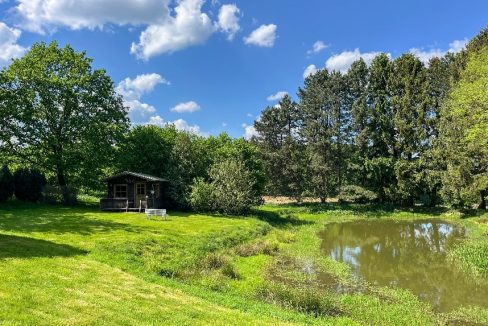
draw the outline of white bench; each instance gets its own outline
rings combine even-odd
[[[150,219],[153,216],[157,216],[166,217],[168,216],[167,213],[166,209],[145,209],[146,216]]]

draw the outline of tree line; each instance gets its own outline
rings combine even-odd
[[[427,66],[411,54],[405,54],[393,60],[384,54],[377,56],[369,66],[362,60],[355,62],[347,73],[320,71],[308,77],[298,91],[298,102],[286,95],[276,107],[265,108],[255,126],[259,135],[252,140],[234,139],[226,135],[204,137],[177,130],[172,126],[131,126],[122,97],[116,93],[113,81],[103,69],[93,69],[91,58],[69,46],[61,47],[55,42],[34,44],[24,57],[16,59],[0,71],[0,165],[7,165],[13,171],[32,171],[24,175],[43,174],[46,179],[43,198],[73,204],[77,192],[92,193],[102,196],[105,189],[103,177],[124,170],[152,174],[169,180],[168,192],[171,208],[239,214],[248,212],[251,206],[259,204],[263,194],[292,196],[298,199],[313,195],[324,201],[330,197],[359,202],[388,202],[410,205],[420,202],[432,206],[442,203],[460,206],[469,206],[476,203],[484,208],[488,185],[488,93],[486,89],[488,72],[488,31],[484,30],[469,43],[465,51],[432,59]],[[12,179],[4,168],[2,174],[8,184]]]
[[[308,77],[298,91],[298,103],[287,95],[275,106],[266,108],[254,125],[258,135],[253,139],[262,151],[268,182],[266,190],[269,194],[290,196],[299,199],[303,196],[318,197],[323,201],[332,196],[342,200],[388,202],[404,205],[419,203],[432,206],[442,203],[459,206],[476,204],[485,209],[488,190],[487,119],[488,111],[487,90],[488,30],[485,29],[467,45],[466,50],[431,59],[426,65],[409,52],[391,60],[386,54],[377,55],[369,66],[361,59],[353,63],[346,73],[323,69]]]

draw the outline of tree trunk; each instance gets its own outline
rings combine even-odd
[[[482,190],[481,192],[480,190],[481,201],[478,208],[481,209],[487,210],[486,209],[486,198],[485,200],[486,194],[486,190]]]
[[[56,171],[57,175],[58,185],[61,187],[65,187],[67,183],[66,180],[63,168],[59,166],[58,166]]]

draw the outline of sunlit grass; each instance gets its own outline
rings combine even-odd
[[[167,220],[148,220],[143,213],[105,213],[90,205],[69,208],[9,202],[0,206],[0,324],[18,324],[155,325],[159,324],[190,325],[206,324],[225,325],[294,323],[299,324],[331,324],[424,325],[451,322],[488,322],[486,309],[461,309],[448,314],[436,314],[431,307],[406,290],[379,288],[366,292],[333,293],[316,287],[312,271],[326,273],[335,280],[353,288],[355,283],[347,266],[325,257],[320,250],[320,237],[316,234],[329,223],[351,221],[364,218],[408,219],[427,218],[444,218],[469,228],[469,239],[450,254],[480,277],[485,277],[488,247],[488,216],[463,219],[445,210],[402,209],[348,205],[267,205],[256,210],[252,216],[241,218],[172,212]]]

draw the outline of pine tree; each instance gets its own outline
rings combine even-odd
[[[300,199],[306,187],[305,176],[306,160],[303,143],[299,137],[298,131],[301,121],[296,103],[292,100],[290,96],[286,95],[276,106],[266,108],[262,113],[261,119],[255,122],[255,127],[258,134],[257,141],[262,150],[265,157],[266,167],[268,178],[268,184],[267,189],[269,194],[289,196]]]

